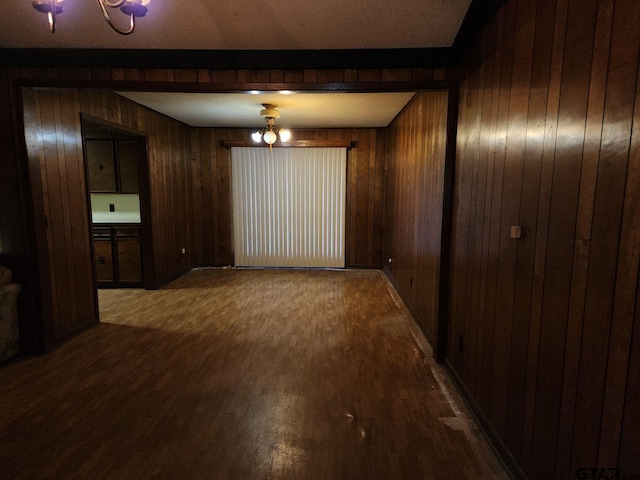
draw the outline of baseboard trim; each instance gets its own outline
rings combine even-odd
[[[445,359],[442,365],[468,408],[470,413],[487,439],[489,444],[494,451],[506,470],[514,480],[527,480],[528,478],[503,441],[491,424],[489,420],[461,379],[448,359]]]
[[[429,344],[434,354],[435,359],[435,346],[433,338],[423,325],[417,313],[410,304],[402,293],[394,279],[385,265],[384,267],[383,265],[382,270],[391,284],[402,301],[405,307],[411,315],[414,322],[418,327],[425,338]]]

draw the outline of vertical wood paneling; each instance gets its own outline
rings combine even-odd
[[[4,106],[0,111],[0,169],[2,173],[2,187],[0,193],[0,264],[11,269],[13,281],[21,285],[21,293],[18,298],[18,306],[22,352],[33,353],[43,350],[45,333],[43,318],[49,308],[48,295],[38,298],[41,293],[39,286],[39,272],[34,272],[30,266],[37,254],[32,249],[30,234],[32,230],[31,224],[42,220],[41,210],[42,198],[38,204],[27,203],[27,193],[24,189],[24,183],[30,166],[16,163],[17,154],[16,143],[12,136],[17,128],[12,119],[14,94],[19,93],[12,90],[8,71],[0,70],[0,101]],[[26,219],[35,213],[36,217],[32,223]],[[43,265],[47,262],[47,258],[40,258]],[[46,239],[39,240],[46,245]]]
[[[599,461],[615,463],[614,454],[619,454],[617,463],[622,471],[629,474],[637,467],[637,456],[634,452],[640,451],[640,360],[640,279],[640,216],[637,209],[640,204],[640,121],[640,75],[637,75],[636,81],[632,136],[630,144],[629,164],[625,189],[621,234],[619,248],[619,268],[617,273],[611,333],[608,364],[602,424],[603,435],[614,440],[610,444],[600,442]],[[629,369],[626,375],[624,366],[628,364]],[[636,291],[635,298],[632,291],[634,283]],[[634,279],[634,270],[638,271]]]
[[[439,283],[445,153],[446,149],[447,102],[448,96],[447,91],[421,92],[404,111],[394,120],[388,131],[388,146],[386,190],[386,209],[385,258],[393,259],[386,267],[399,292],[413,311],[419,323],[433,344],[437,333]]]
[[[624,281],[636,277],[638,256],[633,254],[630,242],[623,245],[628,250],[618,250],[623,237],[622,226],[625,187],[628,181],[627,172],[633,165],[629,160],[634,108],[632,100],[636,93],[636,83],[640,42],[640,23],[631,19],[640,18],[640,3],[627,1],[618,1],[614,11],[612,37],[607,76],[607,94],[605,100],[601,147],[597,173],[588,272],[582,347],[578,383],[573,458],[573,467],[577,468],[598,455],[605,461],[615,461],[617,454],[617,438],[623,410],[618,401],[609,396],[605,405],[608,409],[605,414],[603,407],[606,393],[623,399],[625,387],[616,376],[624,376],[628,362],[608,362],[610,348],[623,355],[629,348],[626,339],[631,334],[630,327],[619,324],[628,322],[619,318],[615,326],[622,329],[618,344],[611,343],[612,313],[617,292],[618,307],[624,308],[624,303],[633,303],[633,283],[625,288]],[[601,429],[610,434],[612,438],[604,443],[600,441]],[[623,283],[616,283],[617,274],[624,278]],[[611,381],[606,389],[607,375]],[[601,409],[599,416],[592,413]],[[633,256],[637,261],[633,267]],[[630,185],[631,192],[635,185]]]
[[[638,458],[631,458],[626,440],[637,448],[636,422],[637,382],[634,378],[633,336],[637,329],[637,288],[640,260],[635,126],[638,120],[638,59],[640,48],[639,5],[629,0],[586,2],[575,0],[510,0],[481,32],[466,53],[463,64],[458,125],[451,288],[451,322],[448,361],[472,397],[489,430],[530,479],[576,478],[578,468],[621,467],[624,475],[640,471]],[[511,225],[522,225],[525,235],[518,240],[508,238]],[[456,350],[461,331],[465,341],[462,353]],[[483,299],[485,308],[478,308],[478,299]]]
[[[536,389],[543,384],[538,382],[538,368],[540,361],[540,349],[543,299],[544,292],[546,251],[548,242],[547,235],[551,196],[552,179],[556,140],[558,133],[558,117],[560,86],[562,77],[567,11],[567,1],[550,0],[547,12],[554,12],[545,17],[539,10],[536,25],[537,32],[541,27],[546,31],[553,30],[553,37],[549,78],[539,77],[537,83],[532,83],[532,90],[539,88],[546,92],[546,111],[529,119],[543,125],[542,139],[543,143],[541,177],[538,186],[538,204],[533,204],[531,208],[537,209],[537,230],[532,228],[535,233],[535,252],[533,272],[534,279],[532,290],[529,343],[527,362],[527,372],[521,465],[525,472],[529,471],[531,462],[535,415],[538,408],[536,401]],[[544,64],[544,57],[540,62]]]
[[[376,129],[302,129],[293,131],[293,137],[299,140],[319,140],[323,139],[350,140],[354,145],[347,153],[347,179],[345,232],[346,267],[378,267],[382,265],[382,227],[383,205],[382,196],[384,153],[384,140],[378,139],[379,133]],[[199,167],[192,170],[202,176],[194,181],[202,185],[201,194],[194,191],[194,201],[202,204],[202,217],[196,220],[203,232],[204,244],[204,257],[196,259],[196,264],[207,266],[233,265],[231,189],[231,178],[230,151],[221,145],[224,140],[248,140],[252,131],[246,129],[200,128],[196,130],[198,136],[197,145],[192,145],[199,153]]]
[[[194,248],[193,233],[190,222],[192,218],[191,183],[188,128],[168,118],[147,110],[113,94],[104,92],[48,89],[25,90],[25,129],[29,157],[39,164],[38,188],[34,184],[33,195],[42,195],[48,223],[46,234],[51,261],[50,280],[53,302],[52,320],[54,324],[55,343],[59,343],[96,321],[97,315],[94,288],[89,215],[87,202],[80,122],[80,113],[87,113],[132,128],[141,128],[149,137],[149,163],[152,188],[152,223],[156,284],[167,282],[186,270],[191,264],[191,252]],[[184,246],[189,255],[182,256],[179,250]],[[129,109],[138,110],[137,114],[130,114]],[[136,120],[147,117],[141,124]]]
[[[27,145],[31,148],[30,155],[38,160],[41,177],[37,180],[41,183],[44,196],[44,214],[47,218],[47,238],[52,261],[50,271],[53,302],[53,318],[56,343],[60,342],[70,334],[96,321],[97,317],[92,276],[93,272],[90,248],[88,217],[82,154],[80,147],[81,141],[69,141],[73,136],[72,132],[79,127],[79,120],[75,114],[76,99],[72,91],[40,90],[31,92],[25,91],[25,103],[34,109],[26,115],[31,121],[27,129]]]
[[[181,269],[191,264],[224,265],[232,262],[230,187],[230,168],[228,155],[216,145],[227,136],[244,134],[223,129],[215,132],[209,143],[209,154],[203,151],[206,141],[194,140],[192,131],[173,125],[167,129],[162,127],[162,120],[137,105],[105,92],[92,91],[88,93],[80,91],[78,95],[80,106],[76,110],[150,134],[149,149],[153,235],[159,249],[154,267],[159,284],[169,280]],[[186,81],[209,85],[214,90],[221,83],[226,91],[234,82],[243,88],[251,81],[277,84],[280,89],[283,83],[309,83],[311,87],[318,82],[337,83],[419,81],[446,80],[451,70],[426,68],[401,69],[285,70],[200,69],[78,68],[0,68],[0,97],[3,131],[8,141],[2,144],[17,146],[17,150],[4,152],[3,175],[21,170],[22,121],[19,117],[20,105],[13,105],[15,82],[29,80],[32,85],[40,81],[56,80],[110,82],[131,82],[132,88],[144,90],[146,82],[163,83],[171,90],[171,83],[180,82],[181,92]],[[24,332],[25,345],[29,342],[43,349],[51,320],[42,318],[44,305],[51,297],[50,279],[43,282],[42,290],[37,284],[41,269],[45,276],[55,267],[49,268],[45,253],[46,235],[40,214],[43,198],[33,205],[36,216],[24,202],[31,189],[44,194],[35,177],[46,177],[47,172],[38,166],[29,180],[25,176],[10,184],[16,188],[3,190],[0,230],[2,262],[12,267],[23,286],[19,302],[19,316]],[[356,201],[347,223],[347,229],[354,227],[360,234],[349,237],[352,247],[347,253],[347,266],[378,266],[382,265],[383,136],[368,132],[369,152],[357,155],[356,169],[361,157],[369,161],[368,167],[356,170],[367,175],[367,180],[358,179],[359,191],[348,192]],[[358,194],[361,202],[366,195],[366,209],[357,210]],[[355,141],[357,135],[346,130],[339,133]],[[23,234],[35,230],[33,244]],[[11,217],[17,214],[24,223],[24,229]],[[183,258],[178,252],[186,243],[187,253]],[[199,149],[199,156],[194,154],[194,148]],[[8,207],[18,205],[25,208]]]

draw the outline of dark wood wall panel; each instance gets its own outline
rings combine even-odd
[[[409,306],[435,349],[436,345],[439,302],[440,257],[442,237],[442,217],[447,134],[448,91],[429,91],[418,94],[411,103],[394,121],[388,129],[385,223],[385,267],[399,292]]]
[[[37,164],[32,170],[32,180],[42,185],[32,190],[34,197],[41,196],[47,227],[42,234],[46,236],[49,255],[48,269],[52,300],[50,307],[51,318],[54,325],[54,343],[58,344],[97,320],[91,244],[91,229],[82,146],[80,114],[88,114],[147,134],[151,191],[151,222],[153,235],[155,283],[162,284],[172,279],[189,268],[193,262],[193,241],[190,146],[189,129],[182,124],[137,105],[112,93],[72,89],[24,89],[25,131],[28,153],[32,163]],[[188,254],[180,254],[183,246]]]
[[[176,121],[140,106],[122,97],[103,91],[79,90],[81,101],[76,115],[83,113],[112,122],[147,135],[151,208],[151,222],[153,237],[155,284],[162,285],[186,270],[193,264],[193,226],[191,222],[192,201],[189,194],[191,190],[190,131],[188,127]],[[187,250],[185,255],[180,254],[183,247]]]
[[[384,173],[384,129],[301,129],[292,131],[295,140],[345,140],[353,142],[353,148],[349,149],[347,156],[346,229],[346,266],[351,267],[381,267],[382,261],[383,177]],[[226,140],[250,140],[250,129],[199,128],[191,138],[191,149],[193,162],[193,203],[197,206],[198,216],[195,222],[198,236],[196,264],[206,266],[233,265],[230,151],[221,144]]]
[[[478,35],[466,53],[461,71],[455,188],[450,321],[447,362],[464,385],[481,418],[525,474],[532,479],[575,478],[579,468],[620,467],[625,475],[640,472],[640,457],[631,458],[626,440],[637,448],[637,381],[633,355],[640,253],[638,195],[638,56],[640,52],[640,4],[631,0],[582,2],[577,0],[510,0]],[[522,226],[523,238],[510,239],[511,226]]]
[[[196,258],[196,264],[204,266],[212,266],[233,265],[231,191],[231,171],[229,150],[221,145],[224,140],[233,140],[235,135],[234,129],[220,128],[215,129],[203,128],[193,129],[191,149],[193,162],[193,202],[197,207],[193,214],[200,215],[194,219],[200,241]],[[245,131],[248,139],[251,132]]]
[[[49,270],[52,298],[51,313],[54,324],[54,342],[58,343],[98,320],[93,283],[93,260],[91,252],[90,227],[80,129],[80,119],[76,111],[79,101],[77,92],[70,90],[42,90],[24,90],[26,137],[30,159],[39,165],[45,220],[46,235],[50,263]]]
[[[4,106],[0,110],[0,172],[2,172],[0,182],[0,265],[12,269],[12,281],[21,285],[21,291],[18,302],[21,341],[22,351],[30,353],[41,351],[44,346],[44,324],[41,305],[43,300],[40,296],[39,277],[32,267],[37,258],[27,218],[33,216],[31,204],[26,202],[29,194],[25,187],[27,169],[25,165],[17,163],[17,146],[14,137],[20,129],[14,118],[18,93],[12,88],[10,72],[3,69],[0,73],[0,102]]]

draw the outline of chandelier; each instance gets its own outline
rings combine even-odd
[[[131,34],[135,28],[135,17],[145,16],[148,10],[147,6],[151,0],[97,0],[105,19],[111,28],[118,33],[125,35]],[[64,0],[33,0],[32,5],[37,11],[48,14],[50,32],[55,34],[56,26],[56,15],[62,13]],[[111,18],[108,9],[114,9],[119,8],[122,13],[129,16],[130,20],[128,29],[124,29],[115,24]]]
[[[275,119],[280,118],[280,113],[276,108],[276,106],[269,104],[262,104],[264,108],[259,114],[265,118],[267,126],[253,133],[252,136],[253,141],[257,143],[263,141],[271,147],[276,142],[279,136],[281,142],[287,143],[291,137],[291,132],[286,129],[282,129],[275,126]]]

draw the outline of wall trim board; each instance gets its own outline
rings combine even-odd
[[[442,217],[441,246],[440,254],[441,258],[440,263],[439,294],[436,339],[438,347],[436,359],[439,364],[443,362],[447,353],[449,321],[449,306],[451,286],[451,277],[450,273],[452,260],[451,256],[452,252],[453,213],[456,157],[459,91],[458,84],[448,90],[447,135],[445,159],[443,181],[444,179]]]
[[[494,451],[504,467],[514,480],[527,480],[527,476],[522,470],[500,437],[490,423],[488,419],[464,384],[447,358],[441,363],[449,377],[461,396],[467,407],[472,417],[484,435],[487,439],[489,444]]]
[[[452,64],[458,63],[474,36],[497,12],[508,0],[472,0],[466,15],[460,27],[454,43],[449,49],[450,60]]]
[[[182,271],[167,279],[161,281],[155,284],[148,287],[145,284],[145,290],[158,290],[163,288],[193,270],[201,268],[224,268],[228,266],[214,267],[205,267],[199,266],[195,264],[192,264]]]
[[[99,315],[93,317],[81,324],[67,331],[63,334],[55,337],[55,343],[54,347],[58,347],[62,345],[66,342],[99,323]]]
[[[43,88],[67,88],[121,90],[159,92],[222,93],[244,92],[254,90],[269,92],[270,91],[288,90],[293,91],[371,93],[389,91],[406,91],[447,89],[452,84],[451,80],[417,79],[401,80],[349,81],[324,82],[319,81],[301,82],[255,82],[251,81],[243,82],[215,81],[199,82],[161,81],[142,78],[134,80],[111,78],[95,79],[30,77],[27,76],[13,79],[14,86],[18,88],[22,87]],[[218,69],[209,69],[206,71],[215,73]],[[144,76],[145,69],[137,69]]]
[[[0,48],[0,63],[6,66],[17,67],[32,67],[141,68],[193,68],[244,69],[336,69],[399,68],[422,67],[430,68],[448,66],[451,62],[451,49],[447,47],[433,48],[330,49],[320,50],[219,50],[133,49],[39,48]]]
[[[441,363],[438,359],[437,346],[433,338],[420,320],[419,316],[403,294],[394,278],[391,274],[386,265],[383,265],[382,270],[400,298],[404,305],[411,315],[413,321],[418,327],[433,350],[433,355],[437,362]]]

